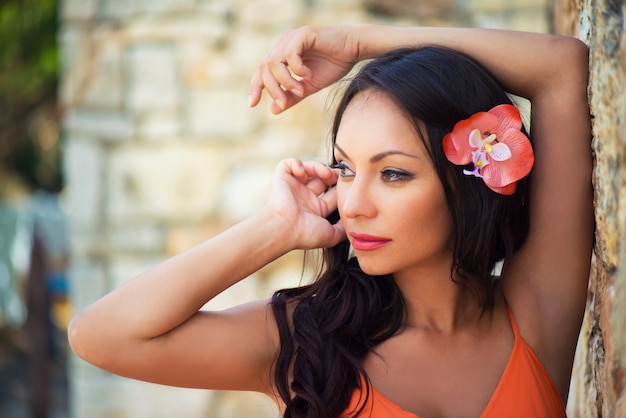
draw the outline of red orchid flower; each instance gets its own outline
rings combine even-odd
[[[449,161],[457,165],[466,165],[473,162],[474,170],[464,170],[465,174],[480,177],[490,189],[500,194],[509,195],[515,192],[517,181],[528,175],[534,163],[534,153],[530,142],[527,136],[521,132],[522,124],[519,112],[515,106],[508,104],[501,104],[486,112],[477,112],[469,118],[458,122],[454,127],[453,131],[444,136],[443,145],[444,153]]]

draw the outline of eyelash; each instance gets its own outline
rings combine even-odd
[[[412,179],[415,176],[402,170],[385,169],[381,173],[384,181],[389,182],[393,182],[404,181]],[[337,169],[341,170],[340,177],[346,177],[350,176],[345,171],[352,171],[345,163],[341,161],[337,163],[330,166],[330,168]]]
[[[392,182],[409,180],[413,178],[413,175],[410,174],[406,172],[398,170],[387,169],[382,171],[383,179],[388,182]]]
[[[345,177],[347,176],[345,172],[346,170],[350,170],[351,171],[349,167],[344,163],[342,162],[338,162],[338,163],[331,165],[330,168],[335,169],[339,169],[340,171],[340,177]]]

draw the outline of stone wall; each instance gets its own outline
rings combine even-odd
[[[286,29],[302,25],[381,21],[408,24],[451,23],[541,31],[549,30],[545,0],[400,1],[320,0],[62,0],[60,42],[63,54],[62,91],[65,170],[68,184],[64,199],[72,225],[71,283],[73,308],[79,310],[132,276],[163,259],[213,235],[251,213],[263,203],[273,168],[280,159],[292,156],[326,161],[329,120],[326,110],[332,102],[321,93],[281,116],[270,115],[267,101],[253,111],[247,107],[248,80],[261,57]],[[108,374],[72,357],[70,378],[72,409],[74,418],[177,417],[275,417],[278,412],[268,399],[254,394],[177,389],[130,380]],[[216,309],[271,294],[272,289],[298,284],[301,276],[301,253],[283,258],[210,302]]]
[[[570,417],[626,417],[626,129],[626,59],[625,2],[616,0],[581,1],[569,0],[558,0],[557,5],[557,30],[561,33],[580,37],[590,46],[590,82],[589,86],[591,110],[594,117],[593,125],[595,162],[594,180],[596,208],[596,245],[592,268],[587,311],[580,337],[570,396],[569,409]]]

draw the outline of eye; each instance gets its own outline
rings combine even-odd
[[[349,168],[345,162],[340,162],[336,164],[335,164],[329,167],[331,168],[340,170],[340,177],[350,177],[354,176],[354,172]]]
[[[411,174],[404,171],[392,169],[386,169],[381,172],[383,180],[387,182],[392,182],[408,180],[412,179],[414,176]]]

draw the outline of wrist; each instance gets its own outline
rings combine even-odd
[[[294,224],[278,212],[269,207],[263,207],[249,219],[254,222],[259,230],[263,232],[267,238],[267,242],[276,250],[278,256],[285,254],[297,248],[296,241],[296,235],[294,232]]]
[[[375,58],[382,54],[379,47],[375,43],[378,36],[371,36],[372,32],[377,32],[381,26],[376,24],[359,24],[359,25],[350,26],[351,36],[355,43],[357,52],[356,62]]]

